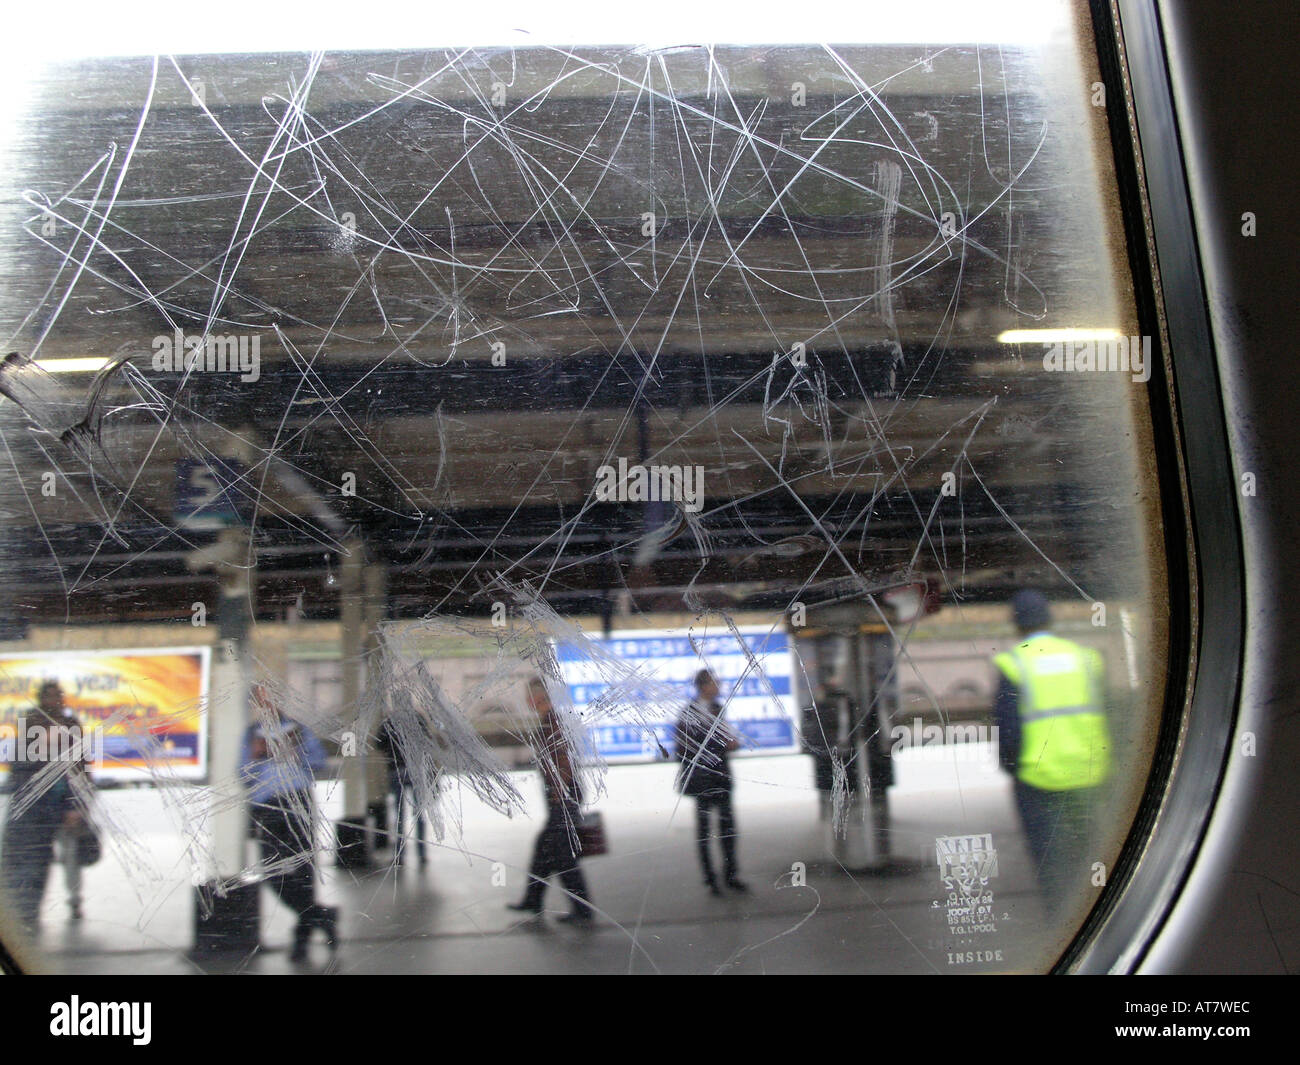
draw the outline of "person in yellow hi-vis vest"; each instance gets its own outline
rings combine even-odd
[[[1111,774],[1111,741],[1107,722],[1104,665],[1099,652],[1052,634],[1050,605],[1043,593],[1025,589],[1013,595],[1012,606],[1021,641],[993,659],[1000,676],[995,708],[1001,766],[1014,776],[1016,801],[1049,913],[1055,911],[1066,894],[1087,885],[1090,868],[1087,851],[1096,796]]]

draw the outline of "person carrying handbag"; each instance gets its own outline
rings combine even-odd
[[[573,755],[542,678],[534,677],[527,685],[528,703],[539,719],[533,748],[543,777],[548,817],[536,841],[525,895],[518,903],[509,903],[509,909],[540,915],[549,878],[557,875],[570,901],[570,912],[558,918],[563,922],[589,926],[593,919],[585,878],[579,864],[581,854],[576,827],[580,823],[581,792],[575,769]]]
[[[56,775],[52,782],[42,783],[51,763],[59,761],[48,740],[39,756],[28,754],[11,763],[9,781],[11,792],[0,854],[0,879],[4,884],[7,903],[20,925],[32,933],[36,930],[57,840],[64,831],[80,832],[84,819],[69,777],[75,769]],[[27,730],[45,730],[47,737],[66,727],[67,715],[62,688],[56,680],[47,680],[39,687],[36,706],[28,712]]]

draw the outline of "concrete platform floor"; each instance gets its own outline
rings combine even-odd
[[[672,793],[672,765],[612,766],[598,808],[603,813],[612,853],[583,861],[598,919],[590,930],[555,922],[568,905],[557,885],[548,891],[548,915],[531,921],[505,907],[521,895],[541,808],[541,784],[532,772],[517,775],[532,817],[509,820],[452,786],[442,801],[453,827],[441,841],[429,841],[429,864],[419,866],[412,841],[399,868],[383,850],[376,869],[360,875],[336,867],[330,854],[318,855],[319,896],[341,909],[341,946],[333,957],[317,938],[308,965],[291,965],[287,949],[295,917],[263,888],[261,949],[248,956],[196,963],[187,956],[193,929],[193,890],[183,828],[171,822],[157,790],[105,790],[100,797],[122,829],[119,845],[85,873],[84,921],[69,922],[60,866],[52,870],[35,951],[43,971],[92,973],[301,972],[392,973],[923,973],[969,971],[1037,971],[1049,967],[1082,914],[1047,922],[1026,855],[1009,783],[988,760],[944,764],[898,761],[898,786],[890,790],[890,866],[883,872],[851,874],[833,857],[829,825],[821,820],[810,760],[800,755],[738,759],[734,765],[742,873],[752,893],[715,898],[703,886],[696,859],[693,803]],[[991,883],[996,931],[963,937],[952,932],[944,915],[946,897],[935,856],[935,836],[991,832],[998,853],[999,873]],[[323,814],[332,821],[341,814],[341,787],[321,781],[317,791]],[[1001,951],[1001,961],[970,961],[955,951]]]

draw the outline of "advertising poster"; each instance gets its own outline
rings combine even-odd
[[[70,651],[0,655],[0,753],[21,756],[24,738],[17,735],[20,725],[30,730],[39,687],[49,679],[61,684],[65,708],[80,728],[91,754],[91,772],[99,781],[139,781],[153,778],[156,772],[187,781],[206,775],[206,701],[209,680],[210,648],[192,647],[115,651]]]
[[[742,735],[741,754],[798,752],[795,724],[797,705],[794,689],[795,663],[789,634],[766,626],[743,626],[738,629],[740,639],[729,630],[691,638],[684,631],[632,630],[615,633],[608,639],[593,637],[594,641],[642,675],[679,688],[681,708],[695,695],[693,680],[698,670],[708,667],[720,682],[720,698],[726,706],[725,720]],[[659,745],[672,754],[675,715],[647,723],[605,719],[590,728],[591,747],[608,762],[656,760]],[[557,648],[560,670],[576,709],[581,711],[598,699],[605,688],[598,666],[578,649],[560,644]]]

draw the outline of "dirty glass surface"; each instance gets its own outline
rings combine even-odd
[[[1150,450],[1150,340],[1137,335],[1096,61],[1083,9],[1043,4],[1056,18],[1042,39],[951,43],[461,47],[403,51],[196,55],[70,60],[43,67],[7,120],[0,241],[0,581],[3,940],[27,968],[76,972],[1029,972],[1050,969],[1103,891],[1147,776],[1164,677],[1164,568]]]

